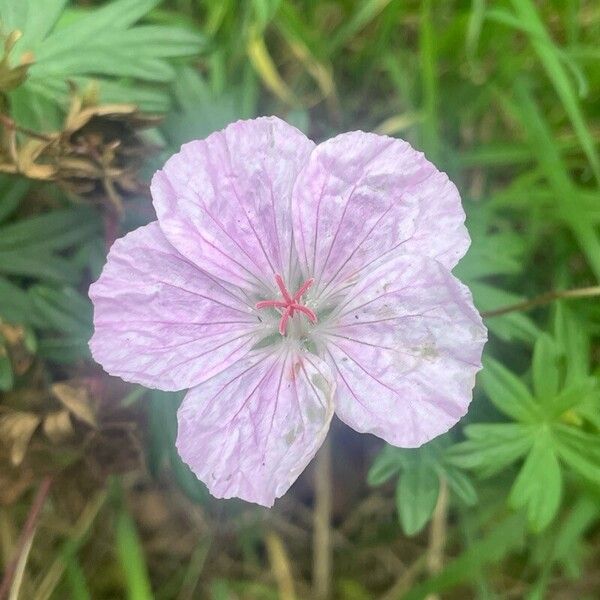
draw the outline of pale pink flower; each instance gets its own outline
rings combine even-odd
[[[282,120],[271,117],[237,122],[204,140],[187,143],[153,176],[152,195],[159,220],[130,233],[113,245],[101,277],[89,290],[95,309],[95,332],[90,344],[94,357],[110,374],[161,390],[189,390],[179,410],[177,447],[181,456],[216,497],[237,497],[268,506],[285,493],[315,454],[325,438],[333,413],[357,431],[372,433],[397,446],[416,447],[451,428],[467,411],[487,334],[468,290],[450,272],[470,244],[457,188],[422,155],[402,140],[361,132],[343,134],[317,145]]]

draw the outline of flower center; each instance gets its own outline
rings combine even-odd
[[[281,314],[281,318],[279,324],[279,333],[284,336],[289,319],[294,316],[295,311],[305,314],[311,323],[317,323],[316,313],[301,302],[302,297],[310,288],[314,282],[313,278],[306,280],[298,289],[292,297],[286,286],[281,275],[276,274],[275,279],[284,300],[269,300],[261,301],[256,304],[256,309],[271,308],[275,308],[279,310]]]

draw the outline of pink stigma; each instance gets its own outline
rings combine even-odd
[[[286,286],[281,275],[276,274],[275,279],[284,300],[271,300],[261,301],[256,304],[256,309],[269,308],[276,308],[281,310],[281,318],[279,324],[279,331],[281,335],[285,334],[288,321],[293,316],[295,311],[305,314],[311,323],[316,323],[317,319],[316,314],[309,308],[301,303],[301,298],[310,288],[314,282],[313,278],[306,280],[298,289],[292,297]]]

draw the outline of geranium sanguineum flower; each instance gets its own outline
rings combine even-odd
[[[281,119],[271,117],[237,122],[205,139],[185,144],[153,178],[151,189],[158,220],[125,236],[113,245],[101,277],[89,290],[95,309],[95,332],[90,344],[94,357],[110,373],[155,389],[189,390],[179,410],[177,447],[181,456],[216,497],[237,497],[269,506],[288,489],[315,454],[326,436],[333,413],[355,430],[372,433],[397,446],[416,447],[450,429],[467,411],[487,334],[468,290],[450,272],[469,246],[459,194],[451,181],[405,141],[363,132],[343,134],[317,145]]]

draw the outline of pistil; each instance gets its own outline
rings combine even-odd
[[[284,300],[269,300],[261,301],[256,304],[256,309],[271,308],[275,308],[279,310],[281,314],[281,318],[279,324],[279,333],[284,336],[289,319],[293,317],[296,311],[302,313],[308,318],[311,323],[317,323],[316,313],[312,310],[302,303],[302,297],[310,288],[314,282],[313,278],[306,280],[292,296],[286,286],[281,275],[276,274],[275,279],[282,296]]]

